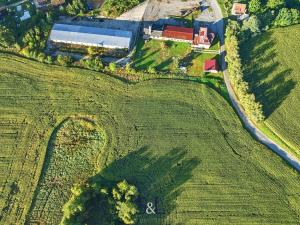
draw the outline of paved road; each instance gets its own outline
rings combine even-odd
[[[248,118],[243,109],[240,105],[238,100],[232,87],[228,75],[225,60],[224,34],[224,23],[222,13],[220,8],[216,0],[210,0],[210,4],[215,14],[216,20],[216,25],[218,28],[218,32],[220,36],[221,44],[221,52],[222,64],[224,79],[229,95],[232,105],[248,131],[260,142],[270,148],[270,149],[281,157],[299,172],[300,172],[300,160],[291,154],[286,150],[267,137],[264,133],[259,130],[252,121]]]
[[[12,4],[0,7],[0,11],[7,8],[14,7],[15,7],[29,0],[23,0]]]

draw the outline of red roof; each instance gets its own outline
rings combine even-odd
[[[180,27],[176,26],[172,26],[168,25],[164,30],[162,36],[164,37],[178,39],[188,40],[192,41],[193,39],[194,33],[193,28]]]
[[[204,66],[204,71],[209,71],[207,72],[212,71],[218,71],[218,66],[217,61],[216,59],[212,59],[210,60],[206,60]]]

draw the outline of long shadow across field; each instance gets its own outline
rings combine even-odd
[[[269,117],[281,104],[288,96],[295,87],[296,83],[291,77],[293,70],[289,68],[284,70],[280,70],[280,62],[276,61],[276,50],[269,50],[273,48],[276,43],[271,39],[271,33],[262,34],[264,42],[260,46],[255,48],[256,43],[261,43],[261,36],[257,36],[250,42],[245,43],[242,47],[242,55],[243,65],[246,65],[244,73],[246,79],[249,83],[252,90],[255,94],[257,100],[263,104],[263,109],[266,117]],[[256,62],[253,64],[249,63],[252,61]],[[269,52],[266,54],[265,52]]]
[[[200,160],[196,158],[186,158],[186,150],[179,148],[174,148],[164,155],[160,156],[155,155],[150,151],[149,147],[145,146],[134,152],[129,154],[123,158],[120,159],[113,162],[105,169],[101,171],[102,172],[91,179],[96,180],[105,178],[105,180],[118,181],[125,179],[130,183],[135,184],[138,188],[141,196],[139,204],[141,209],[140,213],[142,217],[147,216],[146,211],[147,203],[150,202],[154,204],[156,214],[151,216],[152,218],[163,219],[176,208],[176,199],[183,192],[182,185],[192,177],[192,172],[200,162]]]

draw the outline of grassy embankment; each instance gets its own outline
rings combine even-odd
[[[300,130],[300,107],[299,109],[300,101],[299,95],[300,91],[300,87],[299,83],[300,79],[300,55],[298,51],[300,48],[299,38],[300,40],[300,25],[290,27],[273,29],[251,40],[241,47],[241,51],[245,67],[245,75],[250,85],[258,100],[263,104],[265,113],[267,117],[266,122],[259,126],[265,133],[300,158],[300,140],[299,136]]]
[[[85,144],[82,149],[72,148],[68,151],[63,151],[63,160],[50,153],[59,149],[50,145],[53,135],[64,131],[60,125],[63,120],[75,115],[90,119],[105,132],[105,146],[101,147],[102,141],[91,143],[93,153],[99,144],[99,157],[94,154],[76,157],[81,162],[87,160],[87,165],[83,164],[87,176],[93,174],[117,181],[124,178],[137,186],[143,196],[141,203],[156,201],[159,214],[147,216],[141,211],[139,224],[268,224],[276,223],[289,224],[298,224],[300,213],[299,174],[292,169],[281,159],[272,152],[252,139],[242,126],[234,111],[218,93],[204,85],[195,82],[174,80],[151,80],[132,85],[127,84],[99,73],[84,70],[45,65],[7,54],[0,54],[0,107],[1,185],[1,224],[22,224],[28,212],[28,224],[44,223],[49,224],[58,224],[62,216],[61,211],[62,204],[68,199],[70,192],[66,191],[72,183],[82,181],[80,171],[67,175],[67,182],[62,174],[52,172],[69,165],[75,150],[78,155],[88,152]],[[94,125],[87,126],[87,130],[94,130]],[[65,143],[55,142],[58,147]]]

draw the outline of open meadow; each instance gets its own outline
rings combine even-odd
[[[245,67],[245,76],[257,98],[262,103],[267,119],[263,125],[263,129],[267,129],[279,136],[285,144],[294,149],[294,153],[300,157],[300,140],[299,136],[300,130],[300,83],[300,56],[299,52],[300,46],[300,25],[290,26],[291,27],[273,29],[254,38],[241,47],[241,51]]]
[[[197,82],[166,79],[149,80],[135,84],[128,84],[103,74],[80,69],[46,65],[8,54],[0,53],[0,193],[0,224],[54,224],[59,224],[62,217],[61,207],[69,199],[71,186],[91,176],[101,176],[108,180],[117,181],[124,179],[137,186],[141,196],[140,205],[139,224],[157,225],[170,224],[174,225],[221,224],[298,224],[300,216],[300,175],[270,150],[255,141],[242,126],[237,116],[226,100],[214,90]],[[147,202],[154,202],[156,215],[147,215],[144,209]],[[90,224],[101,224],[100,220]]]

